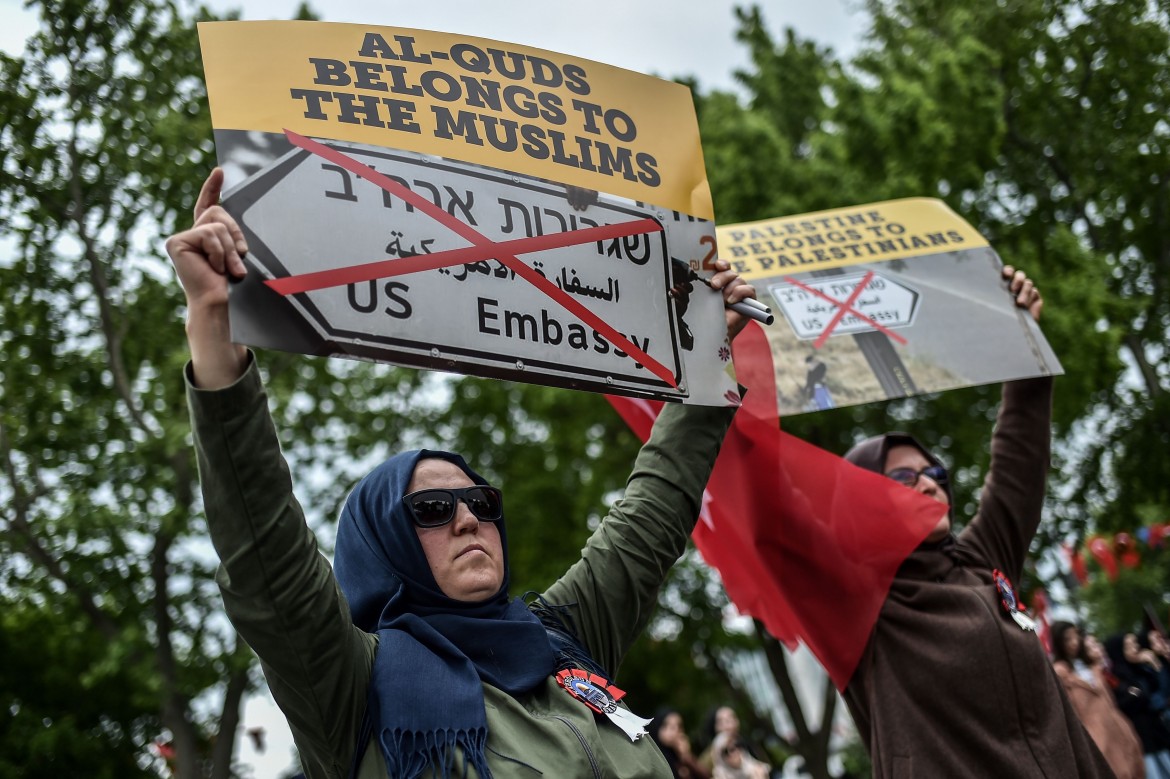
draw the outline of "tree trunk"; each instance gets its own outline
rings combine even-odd
[[[798,737],[791,746],[804,761],[804,770],[815,779],[831,779],[828,768],[829,746],[832,730],[832,721],[836,706],[836,694],[831,681],[827,677],[821,721],[817,731],[810,730],[790,672],[784,650],[778,641],[766,633],[762,625],[756,622],[757,634],[761,637],[768,663]]]
[[[249,654],[250,650],[246,649],[236,651],[233,661],[238,660],[240,667],[232,673],[228,681],[220,717],[219,727],[212,752],[212,765],[210,779],[231,779],[236,732],[240,723],[242,698],[249,688],[248,667],[249,658],[240,656]],[[242,640],[237,637],[238,646],[243,646]]]

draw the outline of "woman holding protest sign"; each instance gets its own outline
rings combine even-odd
[[[867,440],[847,452],[846,459],[861,467],[882,474],[947,506],[932,532],[898,569],[861,659],[845,691],[845,699],[874,762],[874,777],[1113,777],[1112,771],[1081,725],[1068,700],[1016,592],[1027,552],[1040,520],[1049,460],[1052,378],[1046,377],[1006,382],[991,445],[992,462],[982,490],[978,512],[957,536],[951,533],[955,510],[947,472],[939,458],[908,434],[890,433]],[[1043,303],[1031,280],[1009,266],[1002,274],[1017,305],[1038,321]]]
[[[682,551],[698,513],[702,492],[732,413],[729,409],[668,404],[634,466],[623,500],[615,504],[573,566],[530,605],[511,598],[502,493],[473,471],[457,454],[433,451],[402,452],[374,470],[350,493],[340,516],[334,572],[321,555],[295,498],[252,354],[230,340],[226,301],[229,280],[245,274],[243,233],[218,203],[223,174],[216,169],[199,193],[194,227],[170,237],[166,245],[187,297],[190,362],[186,375],[209,530],[222,563],[218,579],[230,619],[259,656],[275,698],[290,722],[307,777],[524,776],[587,776],[670,777],[669,768],[637,717],[624,706],[613,676],[626,650],[645,626],[666,573]],[[724,262],[710,281],[730,305],[755,294]],[[747,321],[729,310],[728,333],[733,337]]]

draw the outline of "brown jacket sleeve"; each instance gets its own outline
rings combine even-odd
[[[1003,396],[991,444],[991,464],[981,492],[979,509],[975,517],[959,537],[959,553],[968,558],[967,563],[1000,569],[1013,583],[1018,583],[1029,546],[1041,519],[1050,454],[1053,380],[1050,376],[1007,382],[1003,386]]]

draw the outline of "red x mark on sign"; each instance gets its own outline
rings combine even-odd
[[[335,149],[286,129],[284,134],[292,144],[333,163],[393,194],[470,242],[473,246],[429,255],[375,262],[268,280],[264,283],[280,295],[285,295],[495,258],[599,333],[671,387],[676,388],[678,383],[670,371],[591,311],[514,255],[518,254],[582,244],[618,237],[661,231],[663,227],[653,219],[648,219],[501,242],[493,241],[410,189]]]
[[[838,310],[820,335],[814,343],[814,348],[820,348],[847,314],[851,314],[869,323],[876,329],[903,345],[907,343],[905,338],[883,326],[871,317],[854,308],[855,303],[875,275],[874,271],[869,271],[856,286],[848,298],[843,302],[835,299],[816,289],[803,283],[792,277],[785,277],[785,281],[836,306]]]

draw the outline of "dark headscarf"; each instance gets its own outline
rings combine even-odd
[[[1108,658],[1115,673],[1117,668],[1122,665],[1127,667],[1131,664],[1124,656],[1124,643],[1125,633],[1118,633],[1107,637],[1103,643]]]
[[[1170,728],[1163,718],[1167,710],[1156,701],[1161,683],[1158,671],[1144,663],[1132,663],[1124,657],[1124,640],[1127,633],[1112,635],[1103,643],[1112,664],[1111,671],[1118,680],[1120,689],[1128,691],[1128,705],[1125,712],[1132,722],[1146,753],[1159,752],[1170,747]]]
[[[503,518],[497,523],[504,552],[505,576],[498,593],[484,601],[472,604],[447,597],[437,586],[413,524],[402,501],[419,459],[436,458],[452,462],[477,484],[487,484],[457,454],[419,449],[394,456],[367,475],[350,494],[340,515],[334,569],[356,627],[378,635],[379,643],[373,665],[368,704],[375,736],[385,756],[389,776],[413,779],[432,767],[446,777],[457,746],[481,777],[491,777],[485,755],[487,728],[481,681],[514,695],[531,691],[554,671],[554,653],[544,626],[519,599],[508,599],[507,538]]]
[[[883,435],[872,437],[854,446],[845,454],[844,459],[864,469],[881,474],[885,474],[885,466],[889,451],[895,446],[906,445],[914,447],[934,466],[945,467],[942,461],[909,434],[898,432],[891,432]],[[949,478],[941,487],[947,496],[948,502],[948,517],[954,522],[954,499]]]
[[[1109,636],[1104,643],[1105,651],[1110,661],[1112,674],[1123,684],[1129,686],[1137,686],[1148,692],[1151,683],[1149,677],[1156,673],[1143,664],[1132,663],[1125,657],[1124,648],[1124,640],[1128,633],[1120,633]]]

